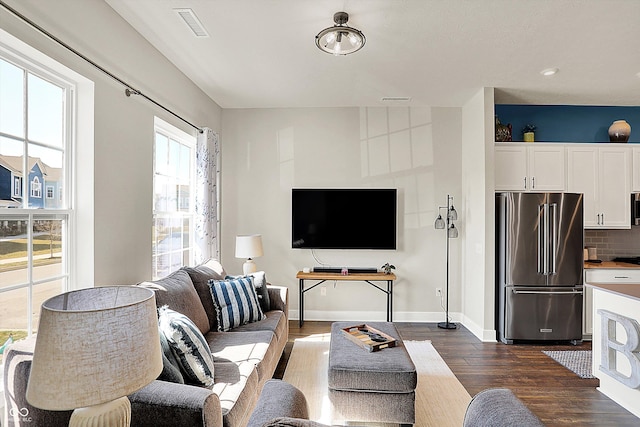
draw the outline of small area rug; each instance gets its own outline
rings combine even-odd
[[[461,426],[467,406],[471,397],[446,364],[429,341],[403,341],[416,367],[418,378],[416,393],[416,427],[442,426]],[[296,339],[283,379],[301,389],[308,400],[310,412],[310,419],[326,424],[336,424],[349,425],[333,407],[328,396],[327,371],[330,334],[320,334],[300,339]],[[386,425],[378,423],[354,423],[354,425]]]
[[[543,351],[543,353],[550,357],[568,369],[576,373],[579,377],[588,379],[595,378],[592,374],[592,350],[577,350],[579,351],[564,350],[560,351]]]

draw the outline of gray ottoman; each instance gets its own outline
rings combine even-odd
[[[341,329],[353,326],[356,322],[335,322],[332,326],[329,357],[328,374],[329,397],[334,406],[348,421],[385,422],[411,425],[415,423],[415,390],[417,383],[416,369],[393,324],[386,322],[367,322],[368,325],[397,339],[397,346],[370,353],[347,338]]]

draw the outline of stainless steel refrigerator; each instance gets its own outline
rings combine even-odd
[[[575,344],[582,341],[583,255],[583,194],[563,193],[498,193],[496,197],[496,282],[497,308],[496,319],[498,340],[510,344],[517,340],[558,341],[570,341]]]

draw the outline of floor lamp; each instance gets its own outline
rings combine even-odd
[[[453,205],[453,196],[447,195],[447,206],[438,206],[438,215],[434,225],[435,229],[447,229],[446,238],[446,315],[445,322],[438,323],[438,327],[444,329],[456,329],[457,327],[456,323],[449,322],[449,239],[458,237],[458,231],[453,222],[458,219],[457,216],[457,212]],[[446,222],[440,213],[441,209],[446,209]]]

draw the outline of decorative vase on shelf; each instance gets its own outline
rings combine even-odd
[[[533,132],[526,132],[524,133],[523,134],[523,138],[524,142],[529,142],[531,143],[535,141],[535,133]]]
[[[505,125],[501,124],[501,123],[497,115],[495,117],[495,142],[508,142],[512,141],[512,124]]]
[[[615,120],[611,125],[608,130],[610,142],[615,143],[625,143],[628,141],[631,131],[631,126],[624,120]]]

